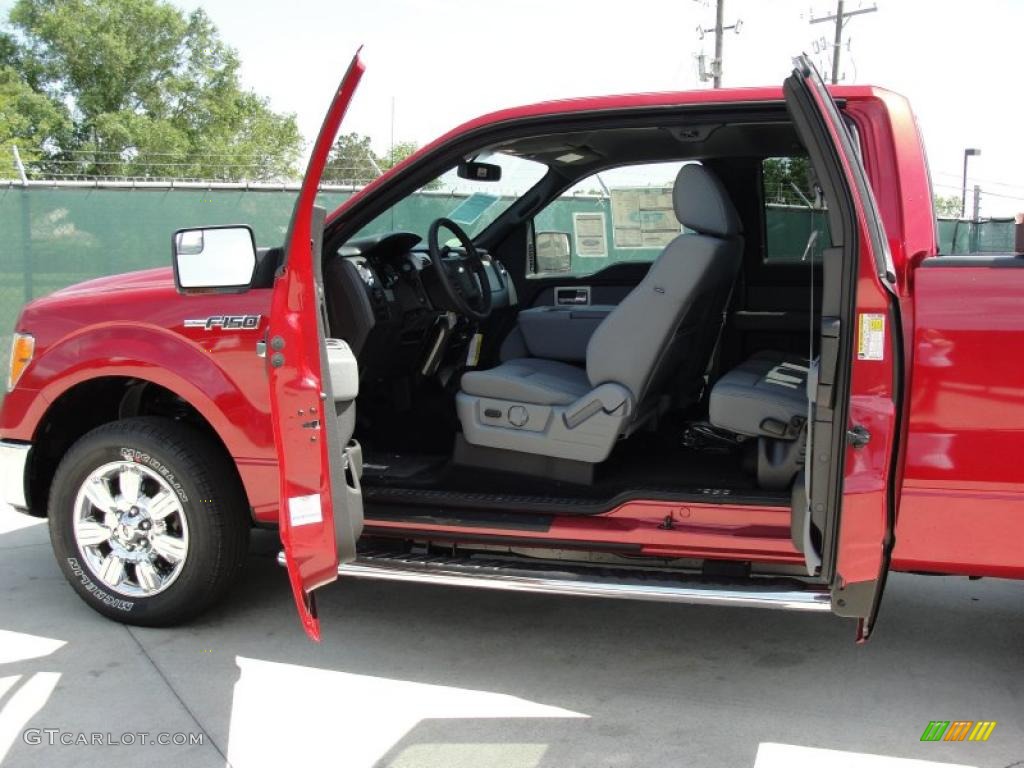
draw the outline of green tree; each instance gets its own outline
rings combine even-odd
[[[934,195],[934,203],[935,215],[938,217],[951,218],[959,218],[961,214],[961,206],[962,202],[961,198],[954,195],[942,196],[944,195]]]
[[[44,159],[46,147],[52,147],[71,136],[71,121],[66,109],[46,96],[33,90],[14,68],[3,65],[0,69],[0,152],[4,156],[0,162],[0,168],[13,167],[12,145],[17,146],[23,162],[30,168]]]
[[[768,158],[763,163],[763,185],[766,202],[772,204],[797,205],[803,206],[807,204],[793,187],[795,186],[807,199],[813,202],[815,198],[809,159],[805,156],[783,158]]]
[[[379,165],[384,170],[389,169],[400,163],[416,152],[419,148],[417,143],[405,141],[394,144],[384,155],[379,158]]]
[[[16,0],[8,19],[13,33],[0,37],[0,63],[16,60],[25,84],[69,115],[71,129],[59,152],[43,152],[36,169],[94,175],[191,177],[229,180],[292,177],[302,143],[293,115],[273,113],[265,100],[240,86],[237,53],[220,39],[217,29],[201,9],[187,15],[164,0]]]
[[[323,180],[328,183],[354,185],[364,185],[402,162],[418,150],[418,146],[415,142],[405,141],[397,143],[382,155],[376,154],[371,146],[371,137],[353,132],[339,136],[332,148],[324,174]],[[443,185],[440,179],[433,179],[421,189],[432,190],[440,189]]]
[[[402,162],[413,154],[420,148],[416,142],[406,141],[395,143],[383,156],[378,159],[378,163],[383,170],[390,169]],[[444,185],[440,178],[431,181],[424,185],[422,189],[431,191],[441,189]]]
[[[372,148],[370,137],[353,132],[339,136],[332,149],[323,177],[326,183],[362,185],[379,176],[382,169]]]

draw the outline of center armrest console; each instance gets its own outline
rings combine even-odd
[[[518,329],[529,356],[575,363],[585,362],[587,345],[593,332],[615,307],[611,305],[587,305],[583,306],[543,306],[521,311],[518,316]]]

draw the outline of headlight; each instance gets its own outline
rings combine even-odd
[[[35,342],[31,335],[20,333],[14,333],[12,341],[7,388],[8,392],[13,390],[21,376],[32,360],[34,352]]]

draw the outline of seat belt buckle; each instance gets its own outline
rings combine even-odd
[[[471,338],[467,348],[467,353],[465,363],[465,368],[475,368],[478,366],[482,347],[483,333],[476,332]]]

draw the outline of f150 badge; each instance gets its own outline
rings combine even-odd
[[[262,317],[259,313],[254,315],[214,315],[206,318],[188,319],[184,320],[184,328],[201,328],[208,331],[215,329],[232,330],[254,330],[258,329]]]

